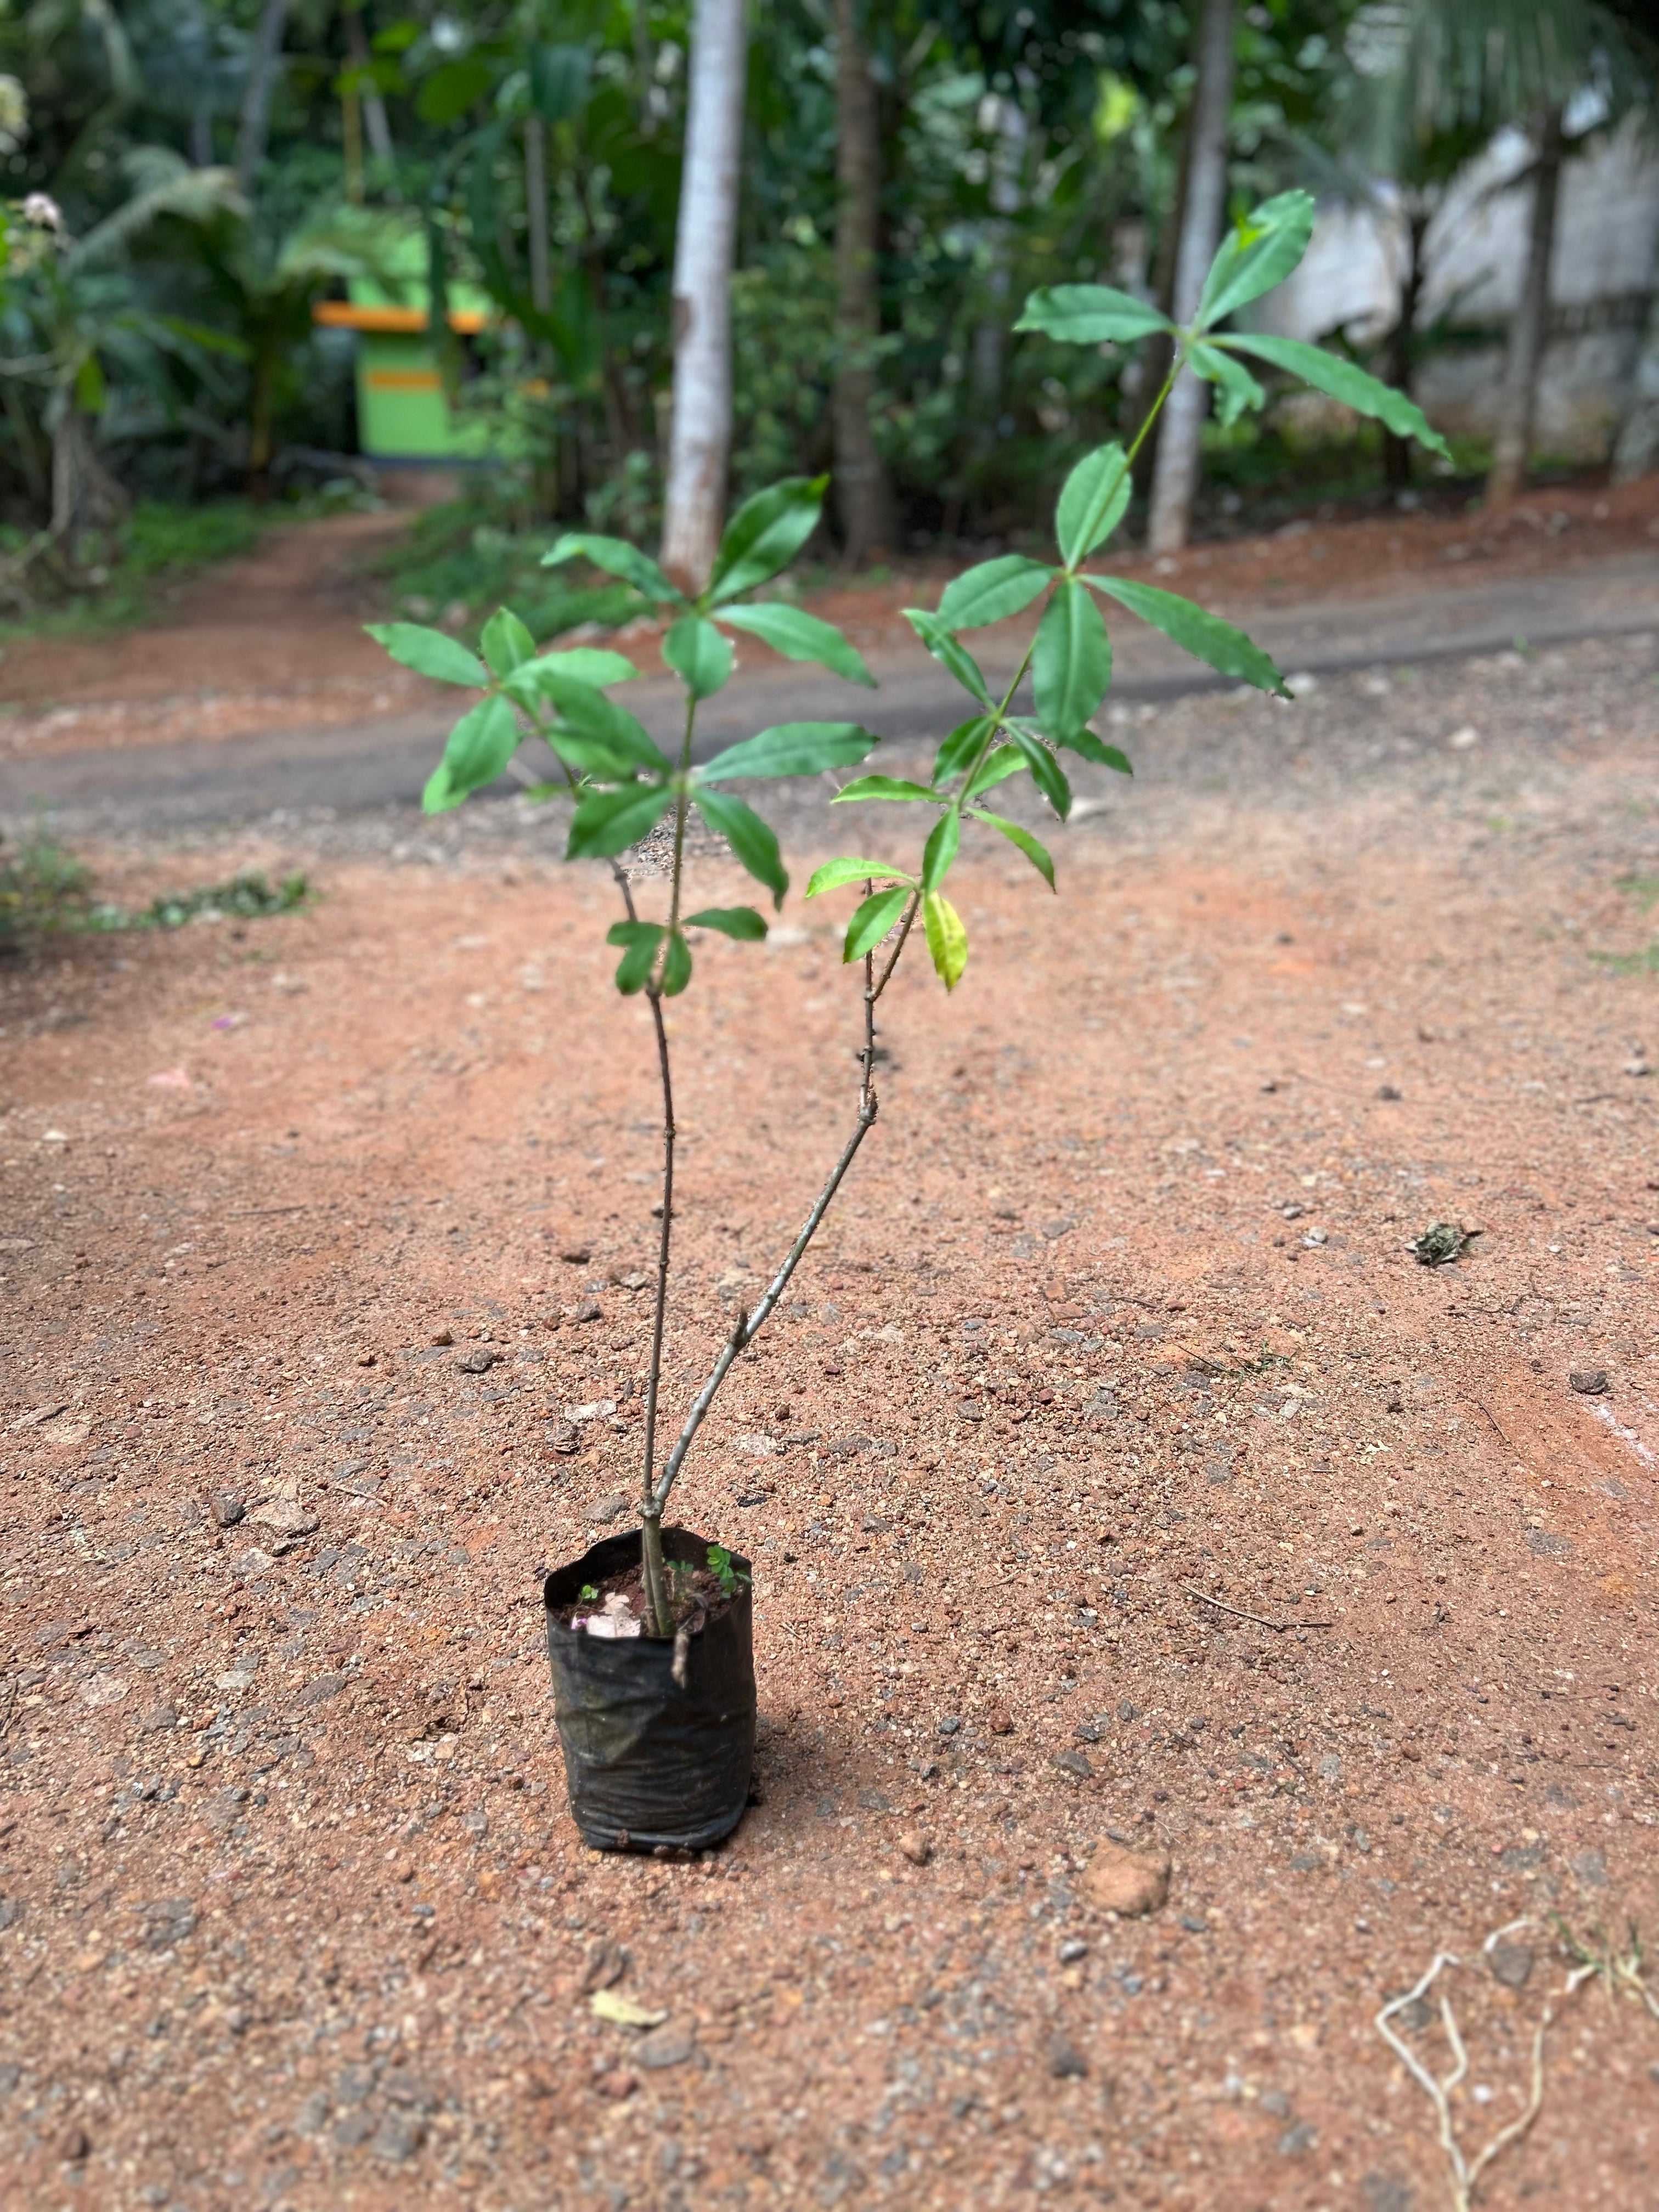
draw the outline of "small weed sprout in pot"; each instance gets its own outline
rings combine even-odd
[[[1032,831],[987,801],[998,787],[1023,775],[1061,821],[1073,804],[1062,754],[1128,775],[1130,762],[1091,728],[1110,685],[1113,652],[1102,602],[1123,607],[1224,675],[1288,697],[1274,663],[1242,632],[1179,595],[1090,567],[1125,516],[1135,448],[1109,444],[1083,459],[1066,478],[1056,509],[1057,562],[1007,554],[953,580],[933,611],[907,611],[914,631],[967,694],[969,714],[939,744],[927,782],[866,773],[842,784],[833,803],[920,806],[931,817],[916,856],[899,864],[863,854],[831,860],[808,883],[808,897],[859,890],[843,939],[843,960],[862,970],[860,1068],[854,1126],[775,1273],[753,1310],[743,1310],[660,1459],[659,1403],[674,1218],[675,1115],[665,1005],[693,981],[692,928],[759,942],[769,923],[755,906],[686,908],[686,824],[694,809],[780,907],[789,883],[774,831],[729,784],[854,768],[878,741],[857,721],[784,723],[699,762],[694,753],[697,709],[732,674],[733,629],[860,684],[873,682],[860,655],[834,626],[794,606],[747,596],[787,567],[817,525],[825,481],[788,480],[747,501],[730,520],[705,589],[690,596],[632,544],[592,532],[563,536],[545,557],[550,566],[579,557],[623,580],[671,620],[661,651],[685,691],[681,739],[672,759],[608,690],[635,673],[622,656],[596,647],[540,653],[524,623],[503,609],[484,626],[478,658],[445,633],[397,623],[373,631],[395,658],[422,673],[483,694],[457,722],[424,796],[428,811],[447,810],[499,777],[526,738],[547,746],[556,773],[539,790],[574,802],[566,856],[609,862],[623,912],[609,931],[619,993],[644,1001],[654,1036],[664,1112],[660,1222],[636,1531],[608,1539],[546,1578],[543,1595],[573,1813],[589,1843],[612,1848],[707,1845],[732,1830],[746,1801],[755,1729],[750,1562],[663,1519],[677,1477],[726,1374],[771,1316],[877,1118],[876,1010],[908,946],[921,941],[946,990],[955,990],[968,963],[969,933],[945,887],[965,835],[988,832],[1012,842],[1054,890],[1054,860]],[[1224,423],[1267,397],[1243,356],[1263,362],[1443,452],[1443,446],[1411,402],[1316,346],[1223,328],[1228,318],[1284,279],[1306,251],[1314,211],[1310,195],[1289,192],[1261,205],[1222,243],[1191,327],[1176,326],[1130,295],[1097,285],[1060,286],[1033,294],[1018,327],[1085,345],[1172,335],[1175,362],[1135,444],[1146,436],[1179,374],[1194,374],[1214,385]],[[1015,616],[1043,602],[1012,682],[994,694],[962,634]],[[665,914],[642,914],[622,856],[668,821],[672,826]]]

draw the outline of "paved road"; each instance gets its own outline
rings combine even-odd
[[[426,710],[367,722],[266,732],[235,739],[64,753],[0,763],[0,818],[21,819],[44,806],[64,831],[78,835],[226,826],[325,807],[343,813],[416,803],[448,723]],[[1492,653],[1524,640],[1534,647],[1659,629],[1659,550],[1654,554],[1486,586],[1457,580],[1432,592],[1317,605],[1304,610],[1231,611],[1286,671],[1320,673]],[[872,695],[811,671],[777,666],[744,675],[700,712],[701,750],[709,751],[779,719],[860,719],[901,742],[939,735],[962,716],[962,695],[917,646],[902,645],[870,656],[881,688]],[[1113,628],[1118,668],[1113,696],[1126,702],[1163,700],[1227,685],[1154,633],[1121,615]],[[628,702],[659,738],[670,742],[678,732],[679,691],[671,679],[651,678],[629,687]],[[994,649],[985,654],[988,674],[999,672]]]

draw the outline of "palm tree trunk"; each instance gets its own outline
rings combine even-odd
[[[1546,112],[1540,123],[1527,261],[1522,291],[1511,326],[1502,406],[1494,443],[1493,463],[1486,486],[1486,504],[1498,507],[1514,499],[1523,488],[1533,432],[1549,310],[1550,279],[1565,145],[1562,112],[1559,106]]]
[[[360,87],[362,121],[368,147],[374,158],[389,171],[395,167],[395,154],[386,104],[380,93],[372,82],[365,78]],[[346,15],[346,37],[349,57],[354,69],[367,70],[370,68],[372,59],[360,6],[348,6]]]
[[[278,70],[289,0],[264,0],[253,41],[239,126],[236,162],[238,179],[245,193],[250,191],[265,155],[272,100]]]
[[[738,209],[739,157],[746,67],[746,0],[696,0],[690,43],[690,95],[672,283],[675,364],[662,557],[669,573],[700,589],[712,566],[723,514],[732,428],[731,283]]]
[[[1229,121],[1234,73],[1234,0],[1206,0],[1197,46],[1197,80],[1191,120],[1188,169],[1177,246],[1173,313],[1176,320],[1185,325],[1194,314],[1218,241],[1225,198]],[[1209,388],[1188,369],[1182,370],[1164,407],[1152,488],[1148,542],[1155,554],[1177,551],[1188,542],[1200,471],[1201,433]]]
[[[878,255],[879,232],[879,141],[877,95],[859,22],[859,0],[836,0],[838,202],[836,240],[839,361],[834,384],[835,480],[846,562],[854,566],[888,543],[891,528],[891,495],[872,424],[875,381],[869,350],[880,332]]]

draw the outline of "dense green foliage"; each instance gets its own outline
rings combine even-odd
[[[483,288],[496,312],[482,337],[441,348],[453,398],[507,458],[401,580],[416,599],[477,599],[476,565],[533,520],[653,534],[672,346],[668,291],[684,121],[688,0],[462,0],[400,12],[399,0],[46,0],[0,11],[0,591],[45,571],[84,584],[134,498],[283,493],[347,471],[356,438],[351,334],[313,323],[318,301],[416,256],[441,304],[459,284]],[[907,543],[1030,530],[1073,462],[1145,412],[1143,347],[1071,345],[1038,322],[1011,332],[1010,305],[1058,274],[1164,295],[1187,111],[1195,0],[871,0],[863,16],[881,118],[880,331],[872,347],[877,434]],[[735,314],[734,493],[832,465],[831,387],[844,351],[836,314],[836,58],[830,0],[781,0],[752,11]],[[1431,0],[1259,0],[1239,10],[1230,167],[1234,211],[1353,159],[1395,23],[1418,20]],[[1514,89],[1506,77],[1479,116],[1430,117],[1417,167],[1436,177],[1477,148]],[[467,572],[464,591],[441,573],[453,555]]]

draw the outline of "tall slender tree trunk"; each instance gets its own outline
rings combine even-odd
[[[1407,260],[1402,276],[1398,314],[1385,350],[1384,380],[1395,389],[1410,395],[1414,363],[1416,332],[1425,273],[1424,250],[1430,211],[1414,199],[1407,205],[1405,239]],[[1385,429],[1383,435],[1384,483],[1396,491],[1410,485],[1412,471],[1412,441]]]
[[[368,147],[374,158],[390,170],[395,166],[395,154],[385,100],[374,83],[366,80],[360,88],[362,122]],[[348,56],[354,69],[366,70],[371,66],[372,58],[360,6],[348,6],[345,22]]]
[[[551,302],[551,282],[546,155],[546,126],[542,115],[532,111],[525,119],[525,181],[532,303],[540,313],[549,313]]]
[[[1219,238],[1225,199],[1229,120],[1234,75],[1234,0],[1206,0],[1197,44],[1197,78],[1191,118],[1188,173],[1176,253],[1172,313],[1183,325],[1193,317]],[[1188,368],[1182,368],[1164,410],[1152,495],[1149,543],[1155,554],[1178,551],[1188,541],[1200,470],[1201,434],[1209,388]]]
[[[712,567],[723,514],[732,428],[731,284],[738,208],[740,144],[746,65],[746,0],[697,0],[691,34],[688,115],[672,283],[675,365],[662,558],[669,573],[700,590]]]
[[[891,495],[872,428],[875,378],[869,351],[879,334],[879,139],[877,94],[859,21],[859,0],[836,0],[835,18],[837,48],[837,212],[836,245],[839,362],[834,382],[835,485],[847,563],[854,566],[890,541]]]
[[[1527,263],[1522,294],[1511,326],[1501,409],[1494,444],[1493,463],[1486,486],[1486,503],[1498,507],[1514,499],[1523,489],[1534,422],[1538,390],[1545,347],[1550,299],[1550,280],[1565,146],[1562,112],[1559,106],[1547,111],[1539,123]]]
[[[239,126],[236,160],[237,174],[244,193],[251,191],[266,152],[270,112],[286,26],[289,0],[264,0],[253,40]]]

